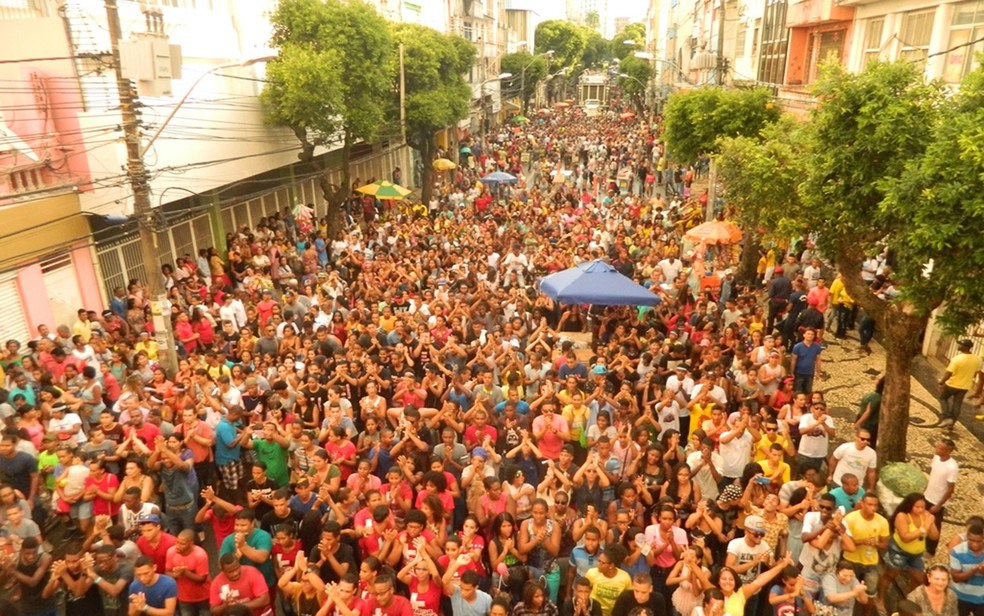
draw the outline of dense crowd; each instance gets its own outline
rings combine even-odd
[[[588,119],[573,109],[470,143],[430,204],[406,207],[352,194],[345,211],[362,225],[333,234],[304,207],[228,233],[227,246],[184,256],[163,269],[180,362],[169,374],[153,336],[146,289],[139,280],[115,291],[107,311],[80,310],[76,323],[39,328],[36,340],[7,342],[2,363],[0,466],[0,582],[4,614],[214,614],[372,616],[740,616],[812,614],[984,615],[984,520],[974,516],[960,535],[940,537],[941,520],[959,476],[952,440],[938,442],[926,491],[881,504],[876,493],[880,382],[862,402],[850,442],[838,443],[824,397],[823,349],[844,343],[857,315],[840,279],[826,282],[827,270],[809,243],[762,253],[758,280],[741,285],[734,278],[735,251],[690,245],[681,234],[705,212],[708,194],[698,190],[701,168],[669,164],[655,123],[621,121],[615,113]],[[560,305],[536,291],[539,277],[600,257],[661,298],[655,309]],[[493,169],[518,175],[516,186],[485,187],[479,179]],[[968,365],[952,366],[943,386],[964,390]],[[876,267],[871,283],[890,293],[890,270]],[[925,559],[939,552],[944,564],[926,568]]]

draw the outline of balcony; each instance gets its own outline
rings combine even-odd
[[[799,27],[854,20],[854,10],[853,5],[869,3],[865,0],[805,0],[800,2],[788,4],[786,22],[787,27]]]
[[[853,7],[869,5],[880,1],[882,0],[834,0],[837,5],[843,7]]]

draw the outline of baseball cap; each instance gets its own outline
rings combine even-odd
[[[599,375],[607,375],[607,368],[603,365],[595,365],[592,369],[592,374]]]
[[[138,524],[154,524],[161,525],[161,519],[159,515],[155,514],[142,514],[138,519]]]
[[[765,533],[765,526],[764,519],[761,517],[756,515],[752,515],[745,518],[745,528],[746,532]]]
[[[487,460],[489,457],[488,451],[482,447],[476,447],[472,452],[472,457],[479,457],[483,459],[483,460]]]

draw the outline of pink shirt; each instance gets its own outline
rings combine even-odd
[[[659,524],[654,524],[647,527],[645,531],[645,536],[647,541],[650,545],[652,550],[658,554],[654,562],[655,566],[667,568],[673,566],[677,561],[672,549],[667,549],[663,551],[666,546],[659,534]],[[673,542],[681,546],[688,546],[688,541],[687,534],[685,530],[676,526],[672,526],[671,529]]]
[[[552,413],[550,419],[546,415],[542,415],[534,419],[532,426],[534,433],[538,433],[544,426],[548,426],[546,431],[536,444],[545,458],[551,460],[558,460],[561,448],[567,442],[549,430],[549,426],[553,426],[558,432],[567,432],[569,428],[566,419],[558,413]]]

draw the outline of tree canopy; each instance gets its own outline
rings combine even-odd
[[[620,87],[630,98],[639,113],[643,113],[645,105],[644,103],[646,91],[653,76],[653,67],[648,61],[630,56],[623,59],[619,65],[620,73],[627,77],[620,77],[618,82]]]
[[[514,95],[522,99],[524,111],[528,102],[535,92],[537,85],[547,74],[547,63],[543,56],[536,56],[525,51],[503,55],[500,63],[501,71],[510,73],[513,77],[502,81],[501,87],[505,99]]]
[[[613,37],[611,41],[611,50],[614,56],[619,59],[630,57],[633,52],[641,50],[644,46],[646,35],[646,28],[644,24],[640,23],[631,23],[626,26],[624,30]],[[631,45],[624,43],[630,40],[635,43]]]
[[[719,138],[729,136],[756,136],[767,125],[776,121],[782,115],[779,107],[773,103],[770,92],[766,89],[736,90],[713,87],[708,87],[679,93],[671,96],[664,110],[665,128],[665,137],[670,158],[679,162],[693,162],[702,155],[714,152]]]
[[[825,65],[814,88],[819,103],[806,122],[783,121],[754,134],[718,141],[716,159],[728,186],[728,197],[742,212],[743,221],[756,226],[808,232],[840,273],[850,295],[877,324],[887,354],[878,446],[880,461],[905,460],[912,360],[921,351],[921,337],[935,310],[946,331],[956,334],[984,318],[984,241],[975,230],[984,218],[984,75],[984,68],[972,72],[955,95],[948,95],[938,82],[927,83],[916,65],[902,62],[889,64],[875,62],[856,75],[835,64]],[[865,257],[887,252],[895,294],[878,293],[859,276]]]
[[[471,91],[464,77],[474,62],[476,53],[474,46],[460,37],[449,36],[427,27],[410,23],[394,24],[394,39],[404,46],[405,95],[407,140],[411,147],[419,151],[424,162],[432,160],[435,146],[434,139],[436,133],[468,116]],[[423,182],[423,203],[429,202],[431,186],[431,167],[425,163]]]
[[[301,158],[313,164],[315,147],[340,143],[342,147],[342,183],[333,187],[323,178],[322,187],[329,205],[329,220],[337,225],[340,221],[339,207],[346,194],[349,178],[349,155],[351,147],[358,140],[373,142],[385,123],[389,97],[393,84],[392,40],[388,22],[363,0],[281,0],[273,16],[273,45],[279,49],[279,56],[268,65],[268,84],[262,95],[268,122],[290,127],[302,145]]]
[[[538,24],[535,33],[535,40],[534,49],[537,54],[542,54],[550,50],[554,51],[552,66],[559,68],[568,67],[574,67],[581,59],[586,43],[585,29],[565,20],[547,20]]]

